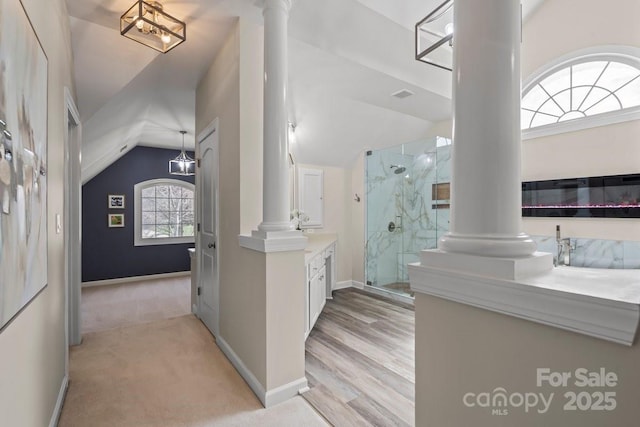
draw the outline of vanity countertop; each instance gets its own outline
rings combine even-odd
[[[305,235],[308,239],[308,243],[305,252],[305,264],[308,264],[311,260],[311,259],[324,250],[332,244],[337,241],[337,234],[325,234],[305,233]]]

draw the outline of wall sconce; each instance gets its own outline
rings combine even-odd
[[[163,11],[163,5],[156,1],[148,1],[138,0],[120,17],[120,29],[122,35],[160,52],[165,53],[172,49],[186,40],[186,24]]]
[[[182,134],[182,149],[179,155],[174,159],[169,161],[169,173],[173,175],[187,176],[191,176],[195,175],[195,161],[186,154],[184,147],[184,136],[187,132],[181,129],[180,133]]]
[[[447,0],[416,24],[415,29],[415,59],[425,63],[445,70],[452,71],[453,56],[451,51],[446,47],[452,47],[454,27],[453,26],[453,12],[454,0]]]

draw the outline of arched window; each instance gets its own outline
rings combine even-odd
[[[591,54],[576,56],[569,60],[562,61],[540,73],[524,87],[522,100],[521,125],[525,138],[527,131],[540,128],[543,135],[570,131],[640,118],[640,58],[621,54],[609,53]],[[540,132],[536,132],[538,136],[542,136]]]
[[[156,179],[138,183],[134,186],[135,210],[134,238],[136,246],[182,243],[194,243],[194,185],[184,181],[172,179]]]

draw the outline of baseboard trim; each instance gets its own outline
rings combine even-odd
[[[266,407],[265,397],[266,393],[264,388],[257,378],[253,374],[228,344],[222,337],[218,336],[216,339],[216,343],[228,359],[243,378],[263,405]]]
[[[351,281],[351,286],[358,289],[364,289],[365,287],[364,283],[356,281]]]
[[[306,377],[303,377],[266,392],[264,406],[268,408],[283,402],[291,398],[308,390],[309,389]]]
[[[247,383],[264,407],[268,408],[283,402],[309,389],[306,376],[268,391],[266,391],[260,382],[246,366],[225,340],[221,337],[216,337],[216,342],[218,346]]]
[[[351,280],[346,280],[348,281],[343,281],[337,282],[332,290],[336,290],[343,289],[351,287],[353,287],[353,281]]]
[[[190,275],[192,271],[182,271],[178,272],[165,273],[149,275],[128,277],[84,282],[81,283],[82,288],[89,287],[101,286],[127,283],[150,280],[159,279],[172,278],[186,276]]]
[[[68,386],[68,377],[69,376],[65,375],[62,380],[61,385],[55,407],[52,416],[50,420],[49,427],[56,427],[58,424],[64,402]]]
[[[298,391],[299,394],[302,394],[310,390],[310,386],[309,388],[308,383],[307,381],[307,386],[303,388]],[[306,376],[305,379],[306,381]]]

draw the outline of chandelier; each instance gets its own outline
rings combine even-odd
[[[186,40],[186,24],[179,20],[164,12],[162,4],[156,1],[150,1],[138,0],[120,17],[120,29],[122,35],[156,50],[163,53],[167,52]]]
[[[454,34],[453,17],[454,0],[446,0],[415,25],[415,59],[433,66],[450,71],[452,71],[453,65],[453,58],[452,47]]]
[[[169,161],[169,173],[173,175],[188,176],[195,175],[195,161],[186,154],[184,147],[184,136],[187,132],[181,129],[180,133],[182,134],[182,149],[179,155],[174,159]]]

